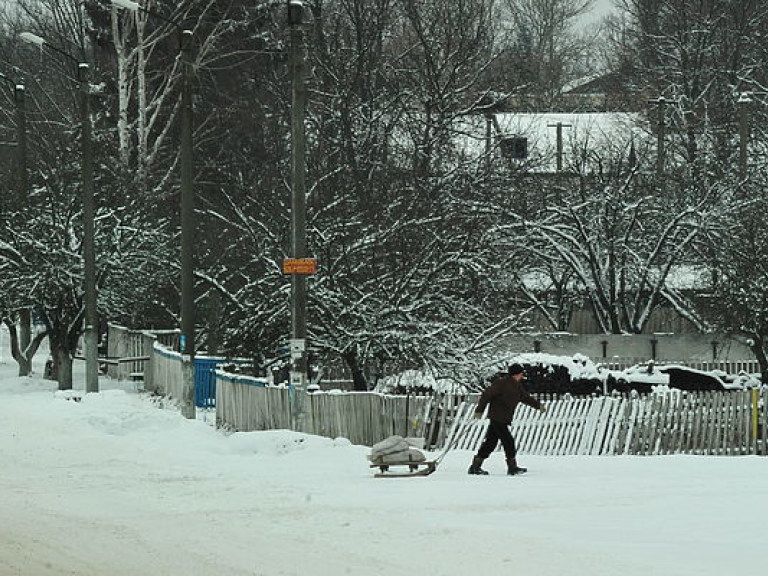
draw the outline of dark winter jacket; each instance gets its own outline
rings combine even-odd
[[[484,389],[477,406],[476,412],[481,414],[488,405],[488,416],[490,420],[502,422],[507,425],[511,424],[516,407],[521,402],[537,409],[541,408],[541,403],[529,395],[523,386],[522,382],[516,382],[510,375],[500,374],[492,378],[490,386]]]

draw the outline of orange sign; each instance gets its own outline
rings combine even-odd
[[[283,274],[296,274],[309,275],[317,273],[317,259],[313,258],[285,258],[283,261]]]

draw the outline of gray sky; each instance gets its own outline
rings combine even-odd
[[[614,7],[613,0],[595,0],[593,7],[589,14],[584,15],[583,20],[586,24],[598,21],[615,9]]]

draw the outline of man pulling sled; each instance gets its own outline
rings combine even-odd
[[[521,402],[545,413],[546,408],[536,399],[529,395],[523,386],[524,372],[523,367],[518,364],[514,364],[509,367],[508,373],[499,373],[492,377],[490,385],[482,393],[475,412],[474,417],[480,419],[487,405],[488,411],[489,425],[484,439],[468,470],[469,475],[485,475],[489,473],[481,468],[483,461],[490,456],[500,440],[504,449],[506,458],[508,475],[515,475],[525,473],[528,469],[517,466],[516,457],[516,446],[510,428],[516,407]]]

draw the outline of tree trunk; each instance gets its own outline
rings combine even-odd
[[[763,384],[768,384],[768,355],[766,352],[763,339],[754,335],[752,337],[753,343],[751,348],[759,364],[761,375],[761,380]]]
[[[207,351],[208,355],[214,356],[218,355],[222,340],[222,311],[221,298],[218,291],[214,290],[209,293],[208,303],[209,307],[206,314],[208,327],[207,338]]]
[[[82,326],[82,314],[76,314],[71,320],[69,314],[62,314],[61,310],[65,311],[67,307],[63,306],[54,316],[48,315],[52,325],[49,333],[50,351],[53,361],[53,371],[59,384],[59,390],[68,390],[73,388],[72,367],[73,359],[77,348],[77,344],[82,332],[73,327],[71,333],[69,327]]]
[[[129,116],[130,82],[128,75],[127,50],[125,39],[121,33],[119,24],[119,11],[113,11],[112,22],[112,38],[115,49],[118,83],[118,119],[117,123],[118,153],[120,160],[126,169],[129,169],[131,146],[128,114]]]
[[[19,367],[19,376],[25,376],[31,374],[31,364],[32,354],[28,353],[31,342],[31,312],[30,308],[23,308],[19,310],[19,348],[22,353],[20,358]]]
[[[72,365],[73,361],[71,356],[66,349],[52,350],[54,362],[54,372],[55,370],[59,390],[71,390],[73,387],[73,382]]]
[[[21,376],[28,376],[32,373],[31,359],[24,356],[20,355],[17,361],[19,366],[18,375]]]
[[[31,326],[30,313],[29,309],[22,309],[19,314],[19,325],[10,320],[5,321],[9,334],[11,354],[19,367],[18,376],[27,376],[31,374],[32,370],[32,360],[43,339],[47,336],[47,332],[40,332],[31,340]]]
[[[16,323],[11,319],[5,319],[5,323],[9,333],[10,349],[11,355],[18,364],[19,366],[18,376],[28,376],[31,370],[30,362],[25,358],[20,349],[20,338]]]

